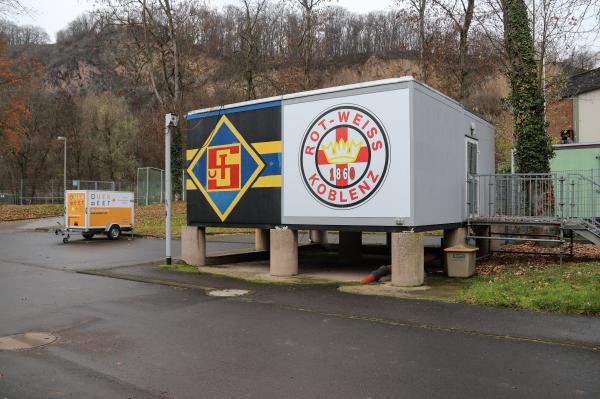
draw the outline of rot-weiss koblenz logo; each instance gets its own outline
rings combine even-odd
[[[373,114],[364,108],[356,105],[342,105],[328,109],[315,118],[304,134],[300,155],[300,166],[304,183],[311,194],[322,203],[332,208],[350,208],[360,205],[372,197],[382,185],[388,168],[389,160],[389,141],[383,126]]]

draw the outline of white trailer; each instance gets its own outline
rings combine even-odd
[[[495,133],[493,125],[465,109],[456,101],[411,77],[403,77],[310,91],[188,112],[187,190],[189,225],[223,225],[264,228],[282,225],[298,228],[397,231],[410,229],[423,230],[457,227],[465,222],[469,213],[475,210],[485,211],[487,205],[471,195],[478,192],[467,184],[468,175],[495,173]]]
[[[67,190],[66,195],[64,222],[65,230],[57,230],[56,234],[62,234],[64,243],[68,242],[71,233],[76,232],[81,233],[85,239],[92,239],[95,234],[106,234],[109,239],[118,239],[123,231],[132,231],[134,224],[134,193],[129,192],[94,190]]]

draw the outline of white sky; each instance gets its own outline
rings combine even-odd
[[[11,19],[18,24],[27,24],[39,26],[46,30],[46,31],[54,41],[56,32],[64,28],[71,21],[78,16],[93,8],[94,4],[94,0],[22,0],[22,4],[27,8],[31,10],[30,15],[23,15]],[[389,10],[392,4],[392,0],[334,0],[333,4],[339,5],[356,12],[366,12],[374,10]],[[211,0],[207,2],[213,6],[220,6],[237,2],[235,0]]]

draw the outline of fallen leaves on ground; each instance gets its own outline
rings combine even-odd
[[[135,224],[134,231],[137,233],[159,238],[165,237],[165,221],[166,213],[164,204],[155,204],[157,205],[140,206],[135,208]],[[181,233],[181,227],[187,225],[187,219],[186,202],[179,201],[172,203],[172,224],[172,237],[180,237]],[[246,233],[252,232],[254,229],[209,227],[206,230],[207,234],[223,234]]]
[[[491,273],[501,273],[508,272],[517,273],[522,272],[527,269],[542,269],[555,266],[559,263],[560,247],[544,247],[532,242],[528,243],[503,245],[500,251],[506,251],[506,253],[495,252],[493,255],[477,262],[477,274],[485,276]],[[581,262],[600,261],[600,247],[590,243],[573,243],[573,259],[570,255],[570,246],[566,244],[563,248],[563,262],[567,263],[576,262]],[[532,252],[535,254],[511,253],[507,252]]]
[[[159,237],[164,237],[165,233],[165,224],[166,212],[164,204],[154,204],[156,205],[140,206],[135,208],[135,224],[134,229],[136,233],[144,234]],[[177,201],[172,203],[171,211],[172,229],[172,233],[173,237],[180,237],[181,226],[186,224],[186,202]]]
[[[59,216],[63,215],[63,204],[44,204],[42,205],[0,205],[0,222],[23,220]]]

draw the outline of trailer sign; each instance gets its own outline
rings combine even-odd
[[[349,208],[361,205],[377,192],[385,178],[389,161],[389,144],[387,135],[382,125],[373,114],[363,107],[352,105],[344,105],[331,108],[323,112],[313,121],[305,132],[300,151],[300,167],[305,186],[313,196],[327,206],[335,208]]]

